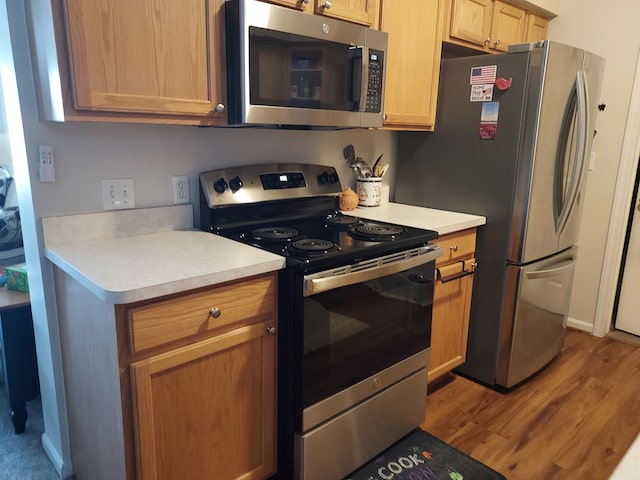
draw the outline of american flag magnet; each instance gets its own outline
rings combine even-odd
[[[470,85],[488,84],[492,84],[496,81],[497,65],[490,65],[484,66],[472,67],[470,74]]]

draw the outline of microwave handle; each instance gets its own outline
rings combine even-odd
[[[352,47],[350,51],[352,74],[351,102],[355,105],[357,105],[357,111],[363,111],[366,104],[366,100],[368,84],[369,69],[367,49],[366,47]]]

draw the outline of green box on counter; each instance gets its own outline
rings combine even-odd
[[[25,292],[29,292],[27,272],[27,268],[25,263],[23,263],[10,266],[5,267],[5,272],[7,283],[7,288],[13,290]]]

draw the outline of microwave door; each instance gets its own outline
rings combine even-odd
[[[366,97],[367,86],[364,80],[366,77],[368,69],[368,63],[365,55],[363,55],[364,49],[363,47],[352,47],[349,52],[350,62],[350,74],[351,92],[349,101],[353,111],[361,111]]]

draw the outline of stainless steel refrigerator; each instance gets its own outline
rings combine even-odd
[[[448,59],[442,61],[435,133],[404,132],[399,134],[396,181],[394,198],[396,202],[482,215],[487,218],[487,224],[478,228],[476,255],[478,263],[474,279],[466,363],[458,368],[459,372],[486,384],[511,387],[528,378],[549,363],[562,350],[578,247],[579,226],[604,64],[603,59],[583,50],[549,41],[511,46],[509,53]]]

